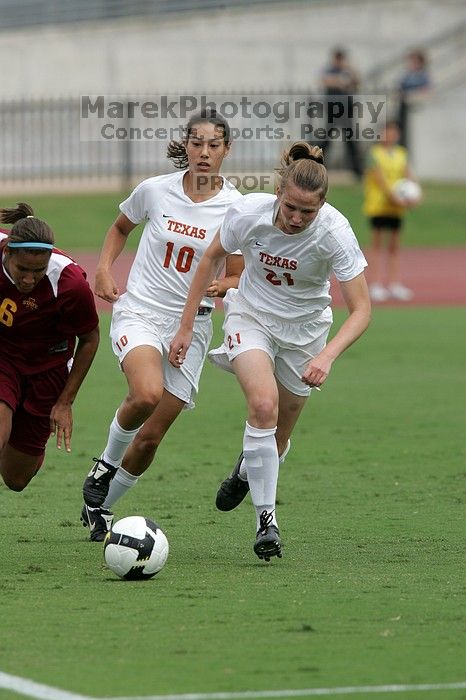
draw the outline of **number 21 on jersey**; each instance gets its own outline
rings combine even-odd
[[[263,269],[267,272],[266,278],[270,283],[276,286],[279,286],[283,284],[281,277],[285,280],[288,286],[294,286],[294,280],[290,273],[286,272],[281,274],[280,276],[273,270],[266,268]]]

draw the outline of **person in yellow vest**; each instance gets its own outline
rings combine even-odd
[[[413,295],[412,291],[402,284],[400,274],[400,234],[404,216],[408,205],[394,193],[393,188],[396,182],[404,178],[412,179],[406,148],[399,145],[400,129],[396,122],[388,121],[382,133],[380,142],[370,148],[364,181],[364,212],[369,218],[372,235],[371,245],[368,254],[370,277],[369,291],[373,302],[382,302],[392,299],[409,302]],[[387,237],[387,277],[385,285],[382,267],[382,259],[384,255],[384,241]]]

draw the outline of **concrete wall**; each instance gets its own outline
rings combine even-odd
[[[124,92],[153,90],[213,90],[223,85],[227,89],[272,89],[290,84],[300,87],[316,85],[330,48],[341,43],[350,48],[353,61],[363,72],[416,43],[424,43],[443,30],[451,28],[466,18],[466,4],[461,0],[364,0],[343,2],[287,3],[250,9],[214,11],[161,18],[157,20],[115,21],[105,23],[66,25],[10,31],[0,35],[0,61],[3,96],[66,95],[84,92]]]
[[[341,44],[348,48],[354,65],[364,74],[377,65],[415,45],[428,44],[430,39],[466,20],[466,3],[462,0],[350,0],[337,2],[290,2],[277,5],[167,16],[151,19],[34,28],[4,32],[0,36],[0,64],[3,98],[58,96],[85,94],[109,94],[166,93],[246,90],[279,92],[282,88],[317,89],[320,72],[332,47]],[[435,172],[445,179],[466,178],[466,162],[459,168],[446,164],[441,173],[424,154],[419,160],[419,174],[428,178]],[[446,108],[432,99],[422,109],[431,115],[426,120],[441,120]],[[463,129],[451,124],[456,137],[464,140],[455,150],[465,147]],[[454,111],[448,115],[450,121],[461,120],[461,116]],[[466,97],[465,84],[455,91]]]
[[[456,181],[466,182],[466,167],[464,162],[466,158],[466,90],[445,94],[436,100],[434,95],[425,107],[413,113],[411,123],[412,162],[413,167],[420,177],[433,180]]]

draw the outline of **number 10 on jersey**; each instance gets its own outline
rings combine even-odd
[[[176,270],[182,273],[186,273],[190,270],[195,253],[194,249],[185,245],[179,249],[178,254],[174,253],[174,242],[169,241],[166,245],[166,252],[163,267],[168,269],[173,259]]]

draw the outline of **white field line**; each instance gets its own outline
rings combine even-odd
[[[451,683],[407,685],[403,684],[368,686],[350,686],[327,688],[294,689],[270,691],[223,692],[215,693],[198,693],[171,695],[137,696],[130,697],[98,698],[77,694],[42,684],[20,677],[0,672],[0,690],[5,689],[24,696],[41,700],[251,700],[263,698],[308,697],[348,695],[355,694],[391,693],[425,691],[466,689],[466,681]]]
[[[20,677],[4,673],[0,671],[0,689],[6,689],[27,697],[36,698],[42,700],[94,700],[89,697],[69,692],[42,684]]]
[[[333,696],[357,694],[388,693],[445,690],[466,689],[466,680],[455,683],[409,685],[401,684],[370,686],[350,686],[327,688],[294,689],[271,691],[260,691],[205,693],[199,693],[172,695],[163,695],[105,698],[105,700],[251,700],[263,698],[313,697]]]

